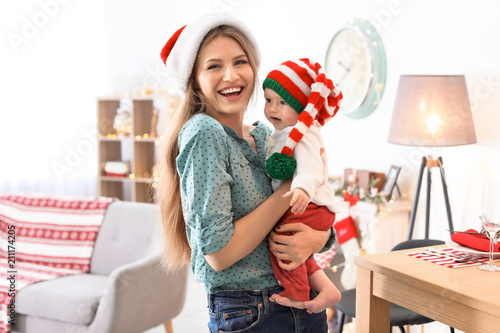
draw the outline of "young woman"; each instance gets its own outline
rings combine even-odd
[[[170,121],[159,162],[160,180],[156,199],[161,206],[166,268],[176,268],[190,261],[196,280],[203,283],[208,294],[210,323],[210,332],[298,332],[327,332],[326,313],[309,314],[304,310],[286,307],[269,301],[269,296],[282,291],[273,275],[268,248],[281,260],[290,260],[294,263],[282,266],[291,269],[303,263],[311,254],[320,251],[328,239],[330,247],[333,240],[330,231],[316,231],[304,225],[284,226],[284,231],[296,232],[294,236],[271,235],[269,243],[266,237],[290,205],[290,199],[282,197],[290,188],[290,180],[273,193],[265,168],[265,139],[271,130],[260,123],[249,125],[244,123],[244,113],[254,92],[257,71],[260,61],[258,47],[252,35],[241,22],[228,15],[212,14],[200,18],[177,31],[169,40],[161,53],[173,83],[184,95],[183,102]]]

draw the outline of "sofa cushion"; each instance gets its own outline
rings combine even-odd
[[[59,278],[30,285],[20,290],[16,296],[16,312],[27,315],[31,315],[39,317],[77,324],[89,325],[93,320],[101,297],[104,294],[107,277],[93,274],[79,274]]]
[[[158,205],[138,202],[130,202],[115,200],[107,209],[102,225],[97,236],[91,261],[90,272],[99,275],[108,275],[115,269],[121,266],[131,263],[160,251],[161,245],[160,214]]]

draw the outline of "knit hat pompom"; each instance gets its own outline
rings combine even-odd
[[[267,159],[265,165],[266,171],[271,178],[281,180],[286,180],[293,176],[296,166],[296,160],[291,156],[286,155],[281,153],[275,152]]]
[[[236,28],[247,38],[256,55],[256,67],[258,68],[260,64],[260,53],[258,45],[254,36],[246,25],[238,19],[231,15],[224,13],[212,13],[200,17],[175,32],[170,38],[164,46],[160,54],[162,60],[165,64],[169,78],[169,86],[183,95],[186,91],[188,80],[192,72],[193,68],[199,48],[203,40],[209,31],[219,26],[226,25]]]
[[[269,159],[273,158],[273,162],[266,162],[266,170],[269,176],[275,179],[285,180],[292,176],[296,163],[280,162],[290,159],[294,148],[315,120],[322,126],[334,116],[338,112],[342,98],[342,93],[339,89],[335,87],[331,79],[327,77],[323,69],[318,63],[306,58],[302,58],[294,61],[286,61],[269,73],[263,83],[263,89],[267,88],[273,90],[289,105],[299,113],[299,117],[297,123],[291,131],[281,152],[283,158],[273,157],[278,153],[274,153]],[[283,178],[285,174],[291,173],[288,177]],[[275,170],[279,168],[286,168],[286,170]],[[272,175],[280,175],[279,178]],[[290,170],[293,163],[293,168],[290,172]]]

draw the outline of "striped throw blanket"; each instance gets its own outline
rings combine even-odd
[[[0,333],[7,333],[11,331],[11,326],[16,320],[16,292],[30,284],[72,274],[88,272],[94,243],[108,205],[112,202],[113,198],[65,198],[29,195],[0,195]]]

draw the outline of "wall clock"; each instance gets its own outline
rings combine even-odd
[[[363,19],[353,19],[342,29],[334,35],[327,50],[325,66],[325,71],[342,92],[343,96],[340,112],[351,118],[362,118],[367,116],[375,110],[381,99],[384,91],[386,78],[386,57],[384,48],[381,38],[376,29],[371,23]]]

